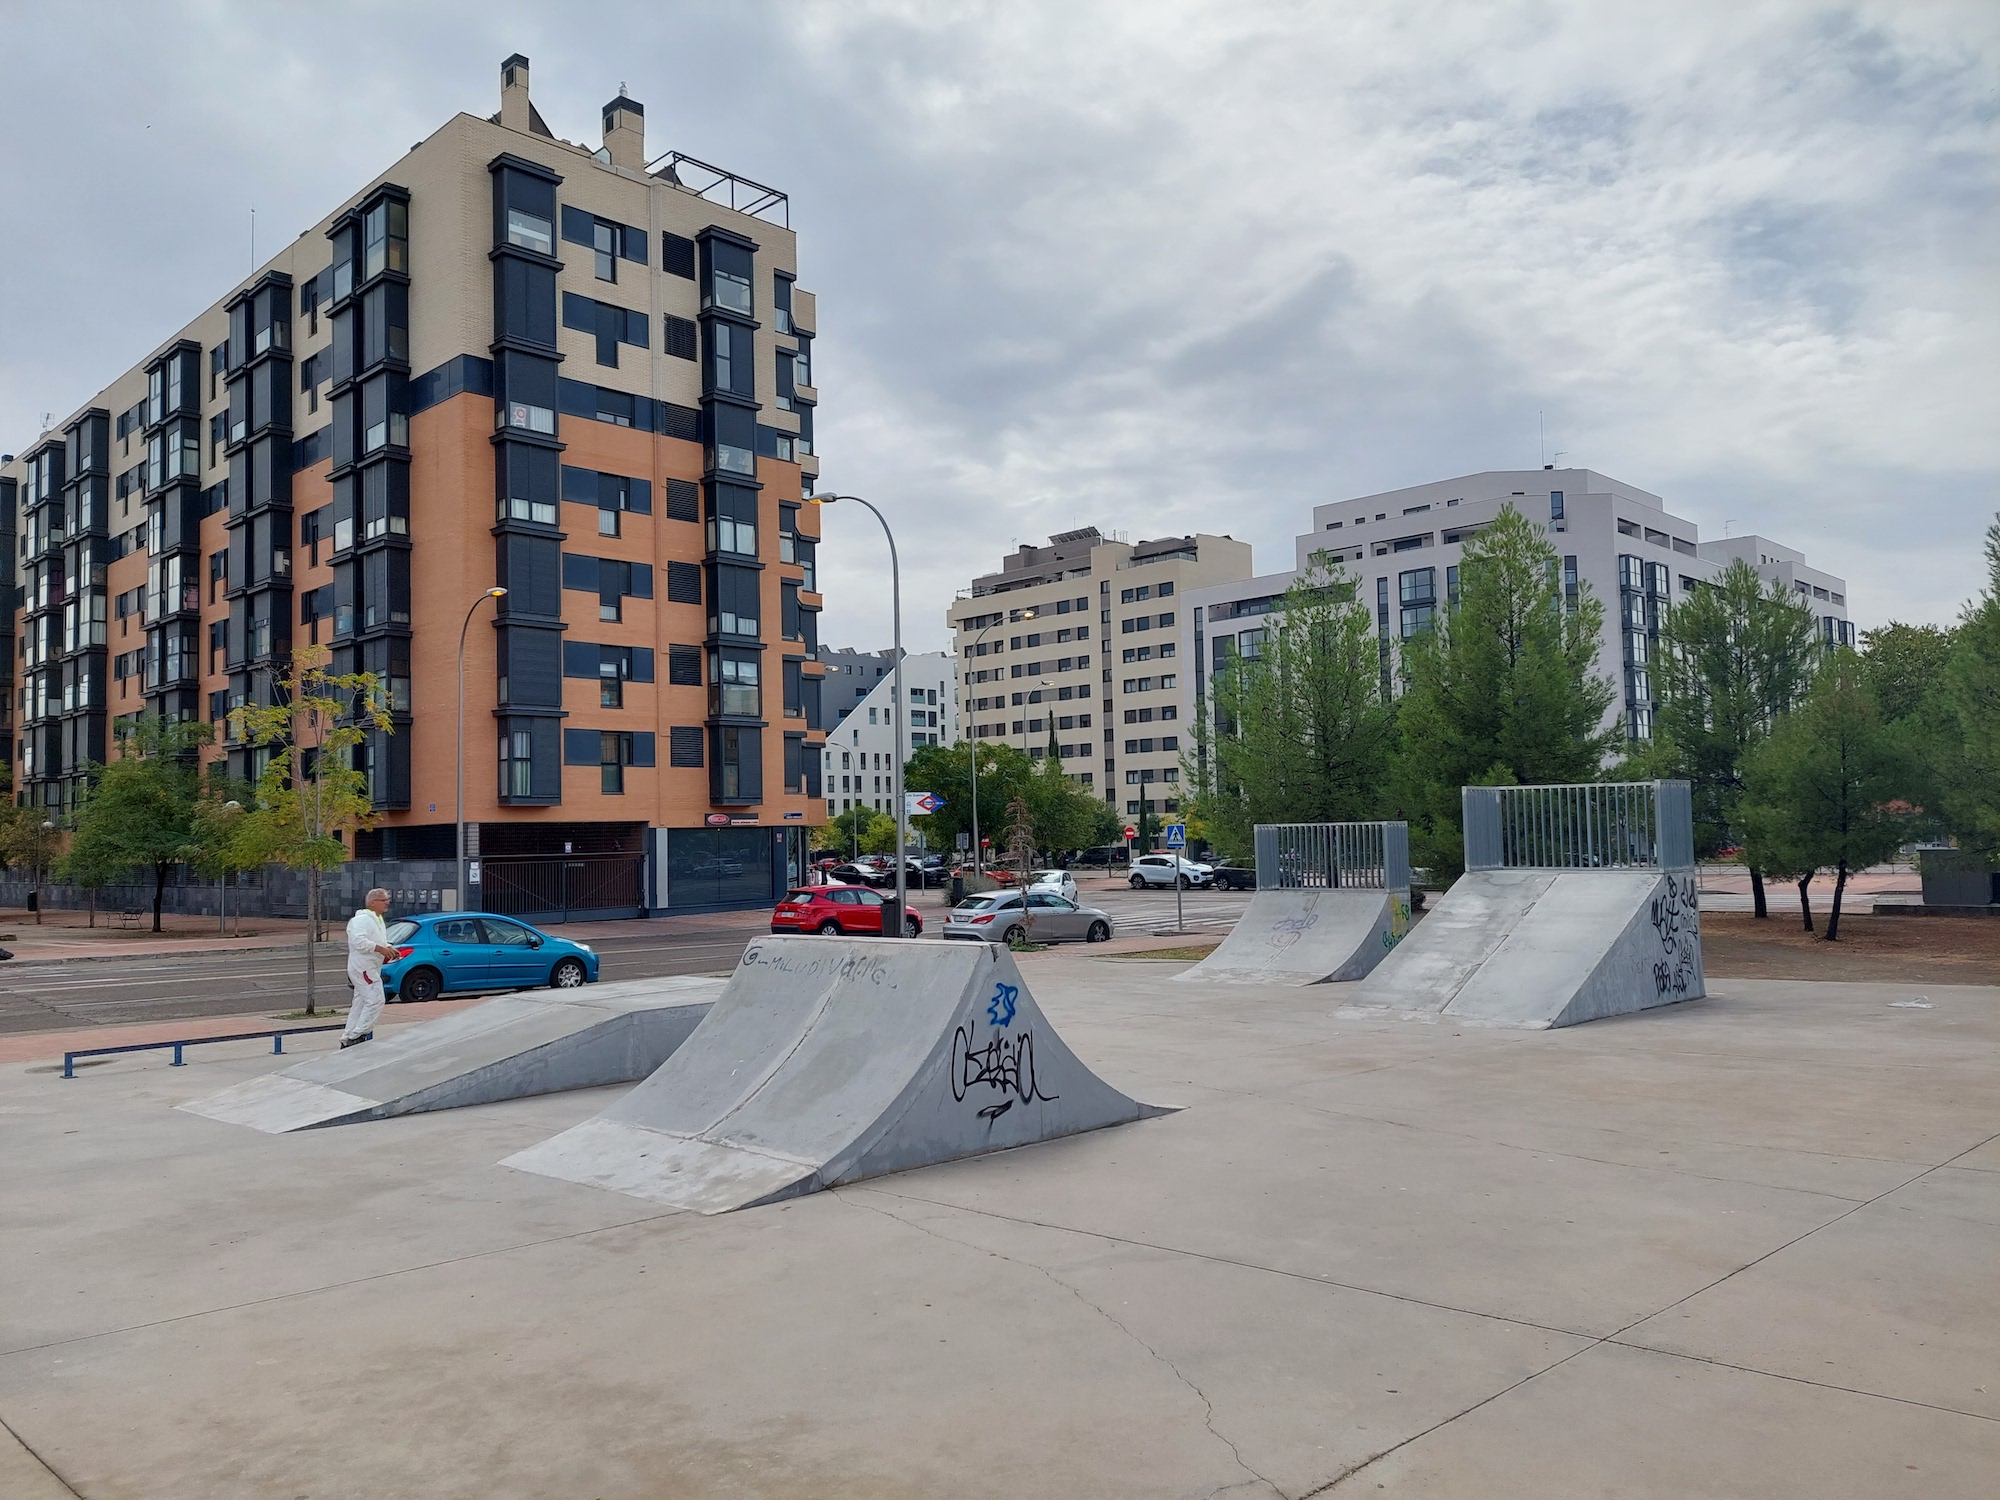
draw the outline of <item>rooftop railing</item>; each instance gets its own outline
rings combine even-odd
[[[789,229],[788,197],[785,193],[676,151],[671,151],[648,165],[651,175],[703,198],[742,213]]]

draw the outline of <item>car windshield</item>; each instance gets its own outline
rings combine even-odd
[[[387,930],[387,941],[393,945],[400,945],[407,942],[416,935],[419,929],[416,923],[405,920],[400,920],[390,925]]]
[[[1064,877],[1064,872],[1059,870],[1034,871],[1031,878],[1034,883],[1059,882]]]
[[[809,903],[814,897],[814,892],[809,889],[794,889],[787,893],[786,903]]]

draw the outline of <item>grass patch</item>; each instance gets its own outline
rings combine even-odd
[[[1210,943],[1178,946],[1132,952],[1115,956],[1122,959],[1165,961],[1191,961],[1205,958],[1220,944]]]

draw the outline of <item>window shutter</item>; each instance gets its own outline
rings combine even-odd
[[[654,732],[636,732],[631,735],[632,747],[632,766],[651,768],[656,765],[656,740]]]
[[[691,361],[698,357],[696,324],[692,321],[666,313],[663,317],[664,329],[664,352],[671,356]]]
[[[643,563],[632,563],[630,567],[630,577],[628,592],[634,597],[648,599],[653,598],[653,568],[651,564]]]
[[[633,478],[630,482],[627,503],[629,510],[637,514],[650,514],[652,507],[652,485],[650,480],[642,478]]]
[[[700,726],[673,726],[670,730],[670,764],[675,767],[690,768],[701,768],[704,764],[704,729]]]
[[[600,305],[594,300],[565,291],[562,296],[562,324],[566,328],[595,334],[598,326],[598,310]]]
[[[699,523],[699,488],[694,482],[669,478],[666,482],[666,512],[668,519]]]
[[[668,685],[685,685],[700,686],[702,681],[701,659],[702,653],[700,647],[675,645],[669,647]]]
[[[562,500],[590,504],[597,504],[598,476],[596,471],[564,465],[561,468],[561,496]]]
[[[598,644],[576,641],[564,641],[563,646],[563,673],[565,677],[597,679],[599,673],[600,656]]]
[[[662,270],[666,273],[692,280],[696,278],[696,248],[693,240],[669,233],[662,233]]]
[[[647,245],[647,237],[644,231],[633,226],[619,225],[621,244],[620,251],[621,257],[643,265],[648,264]]]
[[[641,348],[650,348],[650,320],[649,315],[627,309],[624,314],[623,342]]]
[[[599,560],[593,556],[562,553],[562,581],[564,589],[594,593],[599,592]]]
[[[594,245],[594,216],[568,205],[564,205],[561,210],[561,236],[563,240],[588,246]]]
[[[632,648],[631,681],[649,683],[655,681],[655,651],[651,648]]]

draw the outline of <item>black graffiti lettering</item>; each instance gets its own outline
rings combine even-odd
[[[1059,1096],[1043,1092],[1035,1071],[1033,1032],[1024,1031],[1014,1035],[996,1035],[983,1046],[975,1046],[975,1029],[963,1023],[955,1029],[952,1068],[952,1092],[955,1101],[962,1101],[979,1085],[1008,1097],[1002,1102],[982,1108],[979,1113],[984,1119],[995,1120],[1014,1104],[1056,1100]]]

